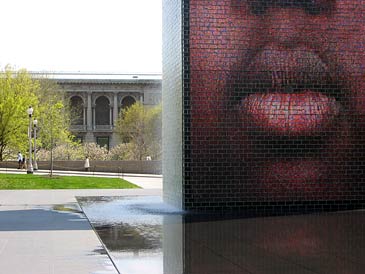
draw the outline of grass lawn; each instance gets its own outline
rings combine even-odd
[[[114,189],[135,188],[139,188],[139,187],[125,180],[118,178],[106,178],[94,177],[72,176],[60,176],[54,175],[52,178],[47,175],[19,174],[0,174],[0,189],[60,189]]]

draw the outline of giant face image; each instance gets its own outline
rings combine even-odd
[[[358,0],[190,0],[190,82],[192,163],[208,163],[205,167],[193,169],[192,175],[201,180],[208,180],[215,178],[234,189],[233,194],[251,200],[260,198],[265,200],[341,200],[358,198],[364,194],[365,148],[365,2]]]

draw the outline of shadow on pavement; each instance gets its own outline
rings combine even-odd
[[[80,214],[65,212],[60,212],[49,209],[38,209],[20,210],[8,210],[0,211],[0,231],[35,231],[58,230],[90,230],[91,228],[86,218],[85,218]]]

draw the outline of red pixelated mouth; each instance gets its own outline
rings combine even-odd
[[[232,101],[237,103],[241,117],[249,128],[276,135],[287,136],[304,136],[319,135],[324,132],[331,131],[336,120],[342,110],[345,96],[342,87],[336,82],[339,78],[336,73],[331,72],[330,67],[312,50],[303,47],[292,50],[287,50],[268,47],[254,54],[251,61],[246,64],[242,64],[234,68],[233,78],[228,84],[231,91]]]
[[[298,93],[282,93],[278,92],[260,93],[251,94],[243,99],[241,107],[241,112],[243,112],[251,125],[250,126],[261,131],[269,132],[276,135],[293,136],[300,136],[317,135],[326,131],[333,125],[335,118],[339,115],[340,106],[336,99],[319,92],[308,90]]]

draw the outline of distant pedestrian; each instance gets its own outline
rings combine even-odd
[[[89,159],[90,158],[86,157],[84,165],[85,171],[89,171],[90,165]]]
[[[21,169],[26,169],[26,159],[27,158],[23,157],[21,163]]]
[[[19,170],[22,166],[22,163],[23,157],[21,153],[22,152],[18,152],[17,158],[18,162],[18,168]]]

